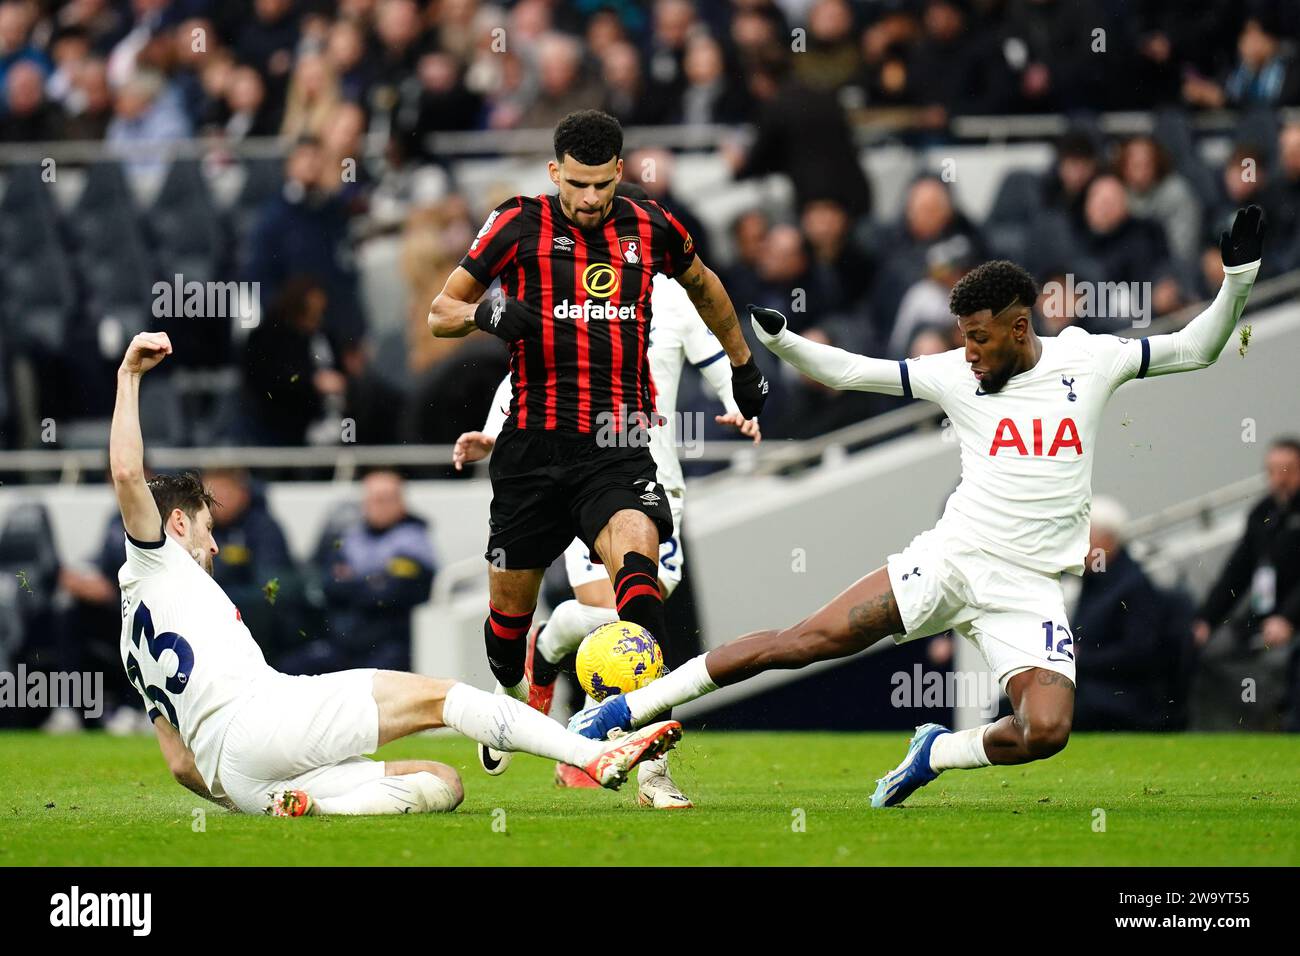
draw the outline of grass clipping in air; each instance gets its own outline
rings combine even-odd
[[[1239,356],[1244,357],[1247,352],[1253,328],[1250,324],[1245,324],[1240,328],[1239,335],[1240,342],[1239,349]]]

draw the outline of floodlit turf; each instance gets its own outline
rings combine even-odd
[[[518,757],[504,777],[488,778],[477,766],[472,745],[458,738],[418,738],[390,746],[384,756],[438,758],[461,769],[468,799],[451,815],[283,820],[229,814],[190,795],[171,780],[151,738],[114,739],[96,733],[60,739],[33,734],[0,734],[0,865],[442,864],[465,865],[595,864],[940,865],[952,864],[1187,865],[1295,865],[1300,863],[1300,739],[1276,736],[1076,736],[1059,757],[1027,767],[947,773],[899,810],[871,811],[867,802],[875,778],[902,758],[907,734],[781,734],[689,732],[675,758],[677,778],[698,804],[691,812],[655,812],[636,808],[632,782],[620,793],[557,790],[551,783],[552,765],[538,758]]]

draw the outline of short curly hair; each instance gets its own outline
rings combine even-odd
[[[583,165],[598,166],[621,156],[623,144],[623,131],[618,119],[600,110],[581,110],[569,114],[560,121],[554,132],[554,149],[557,162],[562,162],[566,154]]]
[[[977,266],[956,283],[951,292],[949,305],[950,311],[955,317],[968,316],[986,309],[997,315],[1015,303],[1031,308],[1038,297],[1038,289],[1032,276],[1022,267],[1008,260],[994,260]]]

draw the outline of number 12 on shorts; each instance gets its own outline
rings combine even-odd
[[[1054,624],[1051,620],[1042,622],[1042,626],[1045,632],[1046,648],[1049,660],[1065,660],[1074,661],[1074,655],[1072,649],[1073,638],[1067,627],[1063,624]],[[1065,635],[1054,643],[1055,637],[1057,630]],[[1051,657],[1054,653],[1061,656],[1057,658]]]

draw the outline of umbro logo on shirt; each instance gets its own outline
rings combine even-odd
[[[562,235],[554,237],[554,251],[567,251],[571,252],[576,242],[571,238]]]

